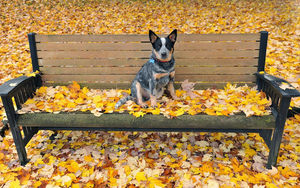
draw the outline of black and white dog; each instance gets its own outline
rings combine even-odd
[[[179,100],[179,97],[176,96],[174,86],[174,82],[175,68],[174,70],[175,61],[173,56],[174,50],[174,45],[176,41],[177,35],[177,31],[175,28],[168,36],[163,38],[159,38],[153,31],[149,30],[149,38],[153,48],[152,53],[148,62],[144,64],[137,74],[135,78],[131,84],[131,94],[125,98],[118,101],[115,106],[115,109],[119,108],[124,103],[129,100],[133,100],[144,108],[148,108],[148,105],[144,102],[150,99],[152,108],[157,107],[157,99],[163,95],[164,91],[164,87],[167,86],[169,92],[174,100]]]

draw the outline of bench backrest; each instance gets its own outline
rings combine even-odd
[[[34,71],[39,70],[42,75],[43,85],[67,85],[74,81],[76,81],[83,86],[89,86],[89,88],[113,88],[128,89],[131,82],[142,65],[148,61],[152,49],[148,35],[37,35],[31,32],[29,39],[33,67]],[[174,55],[176,61],[175,72],[176,89],[181,82],[187,79],[192,82],[197,82],[196,89],[205,89],[213,87],[221,88],[225,86],[227,82],[236,83],[239,85],[247,84],[253,86],[256,82],[255,72],[264,70],[268,32],[262,32],[255,34],[178,34]]]

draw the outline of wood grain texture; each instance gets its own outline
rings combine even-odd
[[[132,34],[128,34],[126,35],[36,35],[36,42],[104,42],[119,41],[117,42],[145,41],[149,42],[149,36],[147,35]],[[260,40],[260,35],[259,33],[247,34],[242,34],[238,33],[236,34],[182,34],[178,35],[177,40],[180,41],[253,41]],[[167,34],[160,35],[158,36],[163,37],[167,36]]]
[[[88,82],[127,82],[131,83],[135,76],[134,74],[130,75],[42,75],[43,81],[65,82],[67,81]],[[187,79],[192,82],[211,82],[209,83],[220,82],[224,83],[229,82],[255,82],[256,80],[256,76],[252,75],[185,75],[175,74],[175,81],[180,82],[182,82]]]
[[[37,56],[38,54],[38,58],[55,58],[60,59],[60,58],[64,59],[67,58],[71,59],[80,58],[86,59],[97,58],[148,58],[151,54],[151,52],[145,51],[38,51]],[[175,60],[177,58],[237,58],[237,57],[241,58],[245,57],[250,58],[258,57],[258,52],[257,50],[253,50],[227,51],[223,50],[225,51],[178,51],[174,53]]]
[[[47,66],[49,67],[54,66],[58,66],[62,67],[67,66],[137,66],[141,67],[144,64],[150,59],[148,58],[144,59],[125,59],[127,60],[121,59],[39,59],[39,65],[42,66]],[[223,59],[225,58],[219,59],[216,58],[212,59],[177,59],[179,58],[175,59],[175,67],[184,66],[252,66],[257,67],[258,61],[258,59]]]
[[[104,114],[100,117],[96,117],[92,114],[88,113],[63,113],[59,114],[43,113],[36,113],[34,114],[29,114],[19,115],[18,122],[18,126],[47,127],[70,127],[74,128],[79,127],[95,127],[99,129],[112,130],[116,129],[125,131],[129,129],[142,130],[152,130],[157,129],[157,131],[165,130],[172,131],[177,131],[181,129],[187,131],[200,131],[200,129],[212,129],[210,130],[219,129],[275,129],[275,119],[273,115],[258,117],[255,116],[247,117],[243,114],[228,117],[224,116],[196,115],[193,116],[189,115],[183,115],[174,120],[168,119],[161,115],[146,115],[142,118],[134,118],[134,116],[127,114]]]
[[[44,75],[125,75],[136,75],[139,70],[142,67],[41,67],[40,70]],[[250,75],[248,74],[253,74],[257,71],[257,67],[176,67],[175,71],[177,75],[208,75],[206,74],[213,75],[235,75],[239,74],[243,75],[245,74]]]
[[[55,51],[62,50],[66,51],[75,50],[79,51],[94,50],[99,51],[103,50],[108,51],[145,51],[151,51],[153,46],[149,43],[134,43],[37,43],[37,50],[45,51],[43,50],[51,51]],[[176,51],[185,50],[200,50],[227,49],[259,49],[259,42],[219,42],[205,43],[201,42],[191,43],[184,43],[176,42],[175,47]]]
[[[125,83],[115,82],[108,83],[84,82],[78,82],[78,84],[82,87],[80,88],[87,87],[91,89],[124,89],[126,90],[130,88],[131,83],[129,82]],[[195,90],[205,90],[209,88],[213,89],[224,89],[227,83],[196,83],[194,87]],[[45,87],[46,86],[67,86],[73,83],[71,82],[73,81],[59,82],[49,82],[48,81],[44,82]],[[242,83],[232,83],[237,85],[237,87],[242,86],[244,86],[246,83],[249,87],[253,87],[257,84],[255,83],[244,82]],[[181,83],[175,83],[174,85],[175,89],[177,89],[181,88]]]

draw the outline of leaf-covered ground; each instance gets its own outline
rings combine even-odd
[[[18,160],[11,133],[7,131],[4,138],[0,137],[0,187],[148,187],[286,187],[300,187],[299,175],[300,171],[300,115],[288,119],[279,155],[278,166],[269,171],[264,168],[268,154],[268,148],[257,134],[209,133],[154,133],[132,132],[79,132],[61,131],[55,136],[50,137],[53,133],[49,131],[40,131],[27,146],[28,155],[31,160],[24,168],[19,165]],[[267,72],[286,79],[299,89],[300,81],[300,4],[299,0],[235,1],[226,0],[206,1],[97,1],[68,0],[64,1],[32,1],[2,0],[0,4],[1,8],[0,27],[0,85],[12,78],[30,73],[32,69],[27,38],[28,32],[36,32],[40,34],[92,34],[147,33],[150,28],[158,33],[168,33],[173,29],[178,29],[180,33],[237,33],[242,32],[249,33],[266,30],[270,33],[267,54]],[[300,98],[295,98],[292,102],[292,106],[300,106]],[[3,114],[2,102],[0,108]]]

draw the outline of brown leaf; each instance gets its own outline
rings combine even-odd
[[[30,178],[30,171],[26,171],[23,169],[22,169],[18,172],[20,173],[17,177],[20,181],[21,185],[22,184],[29,180]]]
[[[188,82],[188,79],[184,80],[185,81],[181,84],[181,88],[185,91],[191,91],[193,88],[195,84],[195,83]]]

